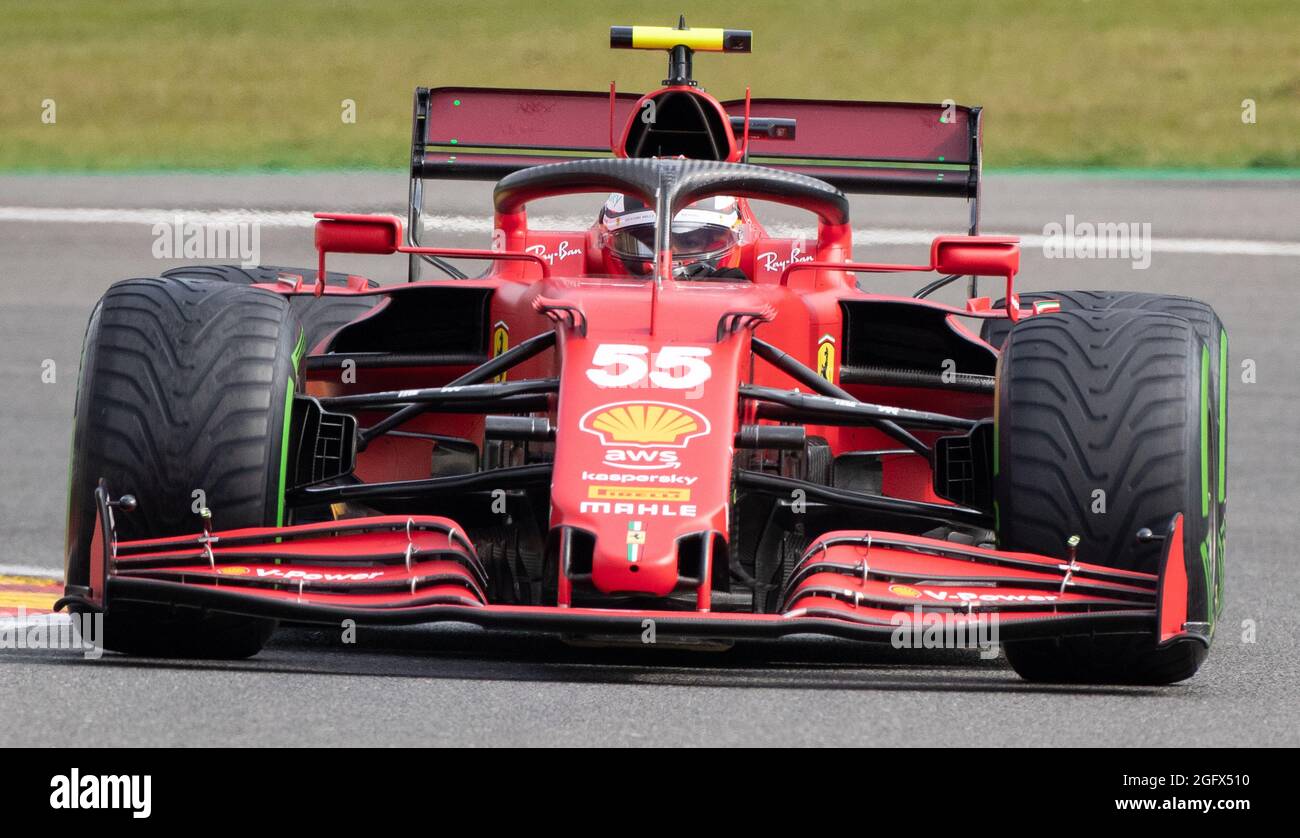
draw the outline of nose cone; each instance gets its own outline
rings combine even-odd
[[[654,523],[647,525],[646,519],[650,516],[641,515],[627,520],[624,538],[618,539],[617,524],[598,534],[592,565],[592,584],[598,590],[605,593],[636,593],[665,596],[672,592],[678,582],[678,566],[677,545],[668,536],[671,530],[667,527],[656,527]]]
[[[688,536],[708,532],[726,533],[737,408],[740,341],[713,343],[675,341],[638,334],[635,344],[626,334],[606,338],[593,330],[588,338],[570,333],[564,338],[552,504],[552,527],[573,527],[594,535],[590,573],[591,586],[601,593],[667,596],[681,583],[680,552]]]
[[[689,501],[691,489],[636,491],[637,495],[675,495],[675,500],[616,502],[608,516],[595,516],[599,529],[592,558],[592,584],[597,590],[607,593],[635,593],[666,596],[678,586],[681,574],[679,549],[684,535],[712,528],[710,522],[720,516],[725,519],[725,508],[711,511],[715,514],[701,514],[697,504]]]

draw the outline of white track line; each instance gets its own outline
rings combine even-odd
[[[61,580],[63,575],[62,570],[45,566],[21,564],[0,564],[0,576],[13,576],[43,578]]]
[[[310,212],[243,209],[204,210],[148,208],[126,209],[98,208],[56,208],[0,206],[0,222],[99,224],[171,224],[176,222],[202,224],[255,223],[263,227],[309,228],[316,222]],[[1150,242],[1151,252],[1248,256],[1300,256],[1300,242],[1230,239],[1157,237]],[[935,235],[954,232],[950,230],[861,228],[854,231],[855,241],[868,244],[928,245]],[[423,228],[430,233],[491,234],[491,222],[487,216],[427,214]],[[540,229],[581,230],[590,225],[591,219],[584,216],[536,216],[529,220]],[[768,226],[769,232],[779,235],[810,235],[810,229],[781,224]],[[1039,248],[1047,241],[1043,234],[1021,233],[1021,243],[1026,248]],[[405,210],[395,214],[405,218]]]

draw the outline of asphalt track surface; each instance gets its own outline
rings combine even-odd
[[[732,745],[1300,745],[1300,565],[1295,550],[1300,392],[1294,322],[1300,311],[1300,181],[1122,180],[1058,176],[989,176],[984,212],[985,232],[1037,235],[1053,220],[1150,222],[1156,245],[1149,268],[1135,271],[1129,260],[1046,259],[1039,247],[1025,248],[1020,288],[1123,288],[1194,295],[1213,303],[1228,327],[1232,369],[1253,361],[1255,384],[1231,375],[1229,552],[1226,607],[1211,656],[1197,677],[1160,689],[1042,687],[1023,683],[1003,664],[956,651],[926,658],[817,640],[751,645],[720,654],[573,648],[552,640],[498,635],[457,627],[362,631],[357,644],[344,646],[334,632],[284,631],[252,661],[215,664],[106,657],[90,661],[71,651],[0,650],[0,745],[232,745],[601,744]],[[305,210],[392,211],[404,204],[405,180],[391,175],[299,176],[3,177],[0,188],[0,575],[14,566],[57,573],[60,566],[67,453],[80,342],[93,301],[117,278],[153,275],[182,261],[154,259],[149,222],[111,222],[82,209],[248,209],[272,213],[261,233],[262,262],[312,265]],[[861,245],[858,258],[925,260],[920,230],[959,231],[965,211],[961,202],[855,198],[855,226],[890,231],[902,245]],[[486,210],[486,191],[460,185],[437,199],[448,215],[438,239],[453,245],[485,240],[456,230]],[[402,265],[341,257],[332,266],[395,279]],[[594,205],[568,201],[557,214],[594,214]],[[56,382],[42,382],[44,360],[55,360]]]

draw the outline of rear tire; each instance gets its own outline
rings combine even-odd
[[[288,297],[291,308],[305,330],[309,352],[338,329],[364,315],[378,303],[380,298],[373,296],[324,295],[317,297],[312,294],[297,294]],[[302,275],[305,284],[310,285],[315,279],[317,270],[271,266],[242,267],[238,265],[201,265],[173,268],[163,272],[162,277],[195,278],[244,285],[277,283],[281,274]],[[333,287],[348,287],[348,274],[326,271],[326,285]],[[367,288],[377,288],[379,283],[366,279]]]
[[[84,586],[89,582],[91,537],[95,519],[94,488],[101,477],[114,495],[133,494],[139,508],[116,516],[118,538],[126,540],[196,533],[201,526],[194,510],[199,489],[218,529],[276,525],[284,522],[282,453],[292,394],[300,389],[297,368],[305,348],[303,331],[284,297],[263,290],[207,280],[166,278],[125,280],[112,286],[92,313],[84,344],[75,412],[65,566],[67,584]],[[136,654],[218,658],[245,657],[257,653],[276,626],[273,620],[109,599],[104,628],[106,648]]]
[[[1209,391],[1208,349],[1191,323],[1177,315],[1135,310],[1093,311],[1083,310],[1033,316],[1014,325],[1007,339],[999,367],[997,447],[994,484],[999,541],[1003,548],[1066,558],[1066,539],[1080,535],[1079,561],[1156,574],[1161,553],[1159,543],[1138,544],[1134,536],[1143,526],[1162,533],[1174,513],[1183,513],[1187,549],[1208,545],[1210,614],[1221,582],[1215,540],[1214,468],[1205,469],[1204,457],[1211,462],[1215,403]],[[1205,648],[1190,642],[1157,649],[1153,639],[1112,636],[1092,636],[1005,644],[1009,662],[1022,677],[1042,681],[1165,684],[1191,677],[1205,657]]]

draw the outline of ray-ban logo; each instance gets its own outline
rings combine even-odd
[[[151,813],[151,775],[111,775],[81,774],[79,769],[73,767],[69,774],[54,775],[51,780],[50,806],[54,809],[118,809],[131,810],[133,818],[148,818]]]

